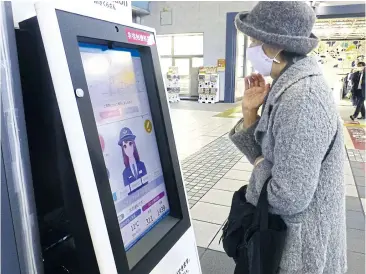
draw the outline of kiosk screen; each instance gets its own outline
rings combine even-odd
[[[143,236],[165,217],[169,214],[169,205],[151,114],[139,51],[135,50],[119,48],[115,49],[109,49],[105,46],[79,43],[82,60],[93,110],[110,185],[124,245],[126,251],[136,244]]]

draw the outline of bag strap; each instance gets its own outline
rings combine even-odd
[[[248,269],[247,271],[248,266],[246,264],[244,260],[244,258],[240,258],[236,264],[234,271],[234,274],[243,274],[247,273]]]
[[[338,131],[338,127],[337,129],[328,148],[328,149],[322,161],[323,164],[324,162],[328,156],[330,152],[334,145]]]
[[[268,211],[269,207],[267,193],[267,188],[269,183],[272,178],[272,176],[270,176],[265,182],[263,186],[259,197],[257,209],[258,209],[255,214],[256,214],[255,220],[259,221],[259,225],[260,231],[263,231],[268,229]]]
[[[268,229],[268,212],[269,208],[267,191],[268,185],[272,177],[271,175],[265,182],[262,188],[259,198],[257,208],[258,209],[255,214],[255,220],[259,221],[259,225],[260,231],[263,231]],[[338,131],[338,128],[335,133],[325,155],[322,161],[322,163],[325,161],[334,145]]]

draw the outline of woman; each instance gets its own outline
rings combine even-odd
[[[249,202],[256,205],[261,188],[268,177],[273,176],[268,186],[268,199],[272,212],[281,216],[287,225],[287,238],[278,274],[342,274],[346,272],[345,189],[343,179],[343,165],[344,155],[342,127],[332,95],[315,59],[305,56],[317,46],[318,41],[311,31],[316,18],[312,9],[303,1],[290,2],[262,1],[249,13],[239,13],[235,20],[237,29],[250,37],[251,43],[246,55],[258,73],[245,78],[245,90],[242,104],[243,118],[230,133],[231,139],[254,166],[246,197]],[[271,88],[263,79],[269,75],[275,80]],[[261,118],[256,114],[262,105],[262,113]]]
[[[136,137],[129,128],[123,128],[120,133],[120,137],[118,145],[122,147],[122,153],[124,161],[125,167],[123,174],[124,185],[129,186],[130,190],[130,194],[144,186],[148,182],[144,182],[140,179],[145,176],[147,173],[145,165],[140,159],[135,142]]]

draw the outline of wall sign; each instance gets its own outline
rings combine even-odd
[[[172,11],[170,10],[164,9],[164,10],[160,12],[160,25],[163,26],[168,25],[172,25]]]
[[[226,63],[225,64],[225,59],[218,59],[217,64],[217,71],[225,71]]]
[[[124,8],[128,8],[131,3],[128,2],[130,1],[94,1],[94,4],[113,10],[124,9]]]
[[[74,13],[81,15],[92,17],[103,20],[111,22],[120,23],[118,24],[131,23],[132,21],[132,12],[131,1],[74,1],[68,1],[54,0],[55,8]]]

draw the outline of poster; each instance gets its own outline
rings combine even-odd
[[[80,50],[98,132],[113,198],[122,236],[126,250],[129,249],[163,218],[169,214],[169,207],[160,159],[143,74],[141,62],[138,52],[133,50],[113,50],[81,46]]]
[[[199,74],[208,74],[217,73],[217,67],[215,66],[205,67],[201,66],[203,67],[199,67]]]
[[[225,59],[218,59],[217,64],[217,70],[218,72],[223,71],[225,71],[225,68],[226,64]]]

